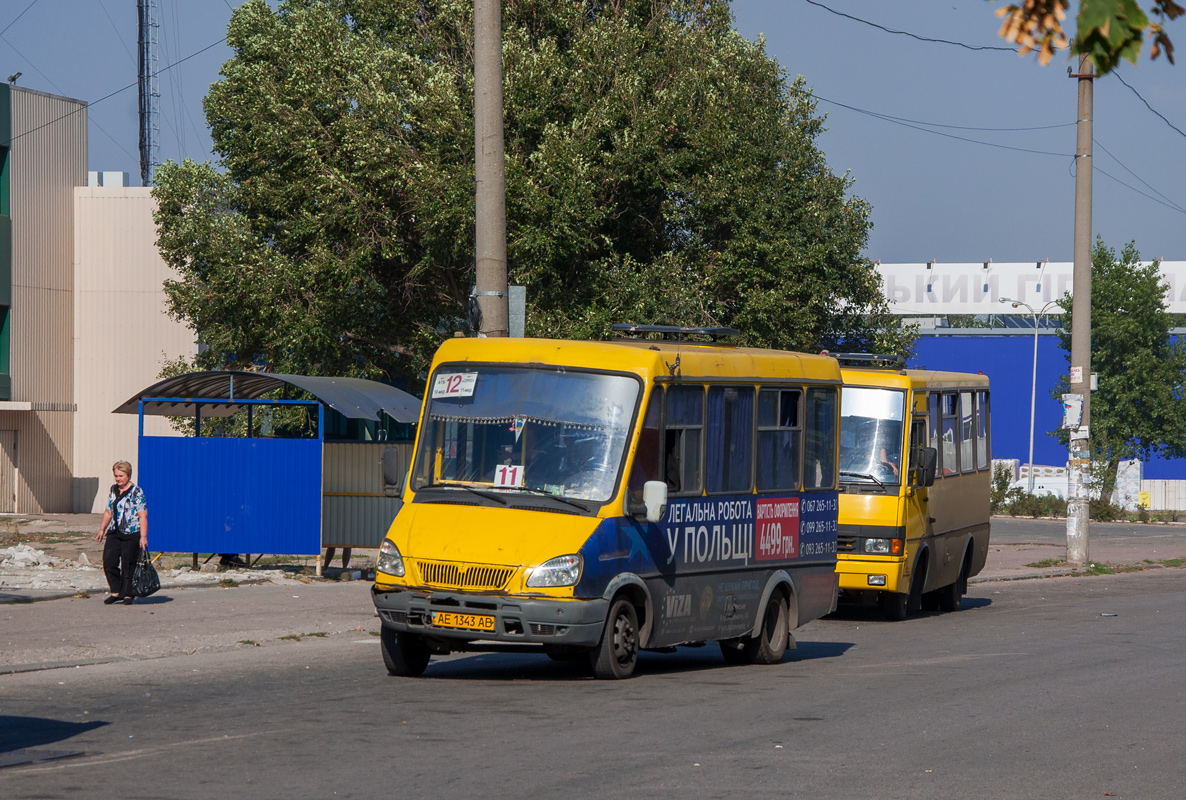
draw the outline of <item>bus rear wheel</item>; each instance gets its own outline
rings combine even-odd
[[[631,677],[637,664],[639,644],[637,612],[630,600],[625,597],[617,597],[611,605],[604,631],[600,643],[589,653],[590,663],[594,676],[599,679],[622,679]]]
[[[780,591],[775,591],[768,601],[764,611],[760,631],[758,637],[749,637],[745,640],[744,649],[748,662],[755,664],[773,664],[781,661],[787,649],[788,637],[788,614],[787,604]]]
[[[386,626],[382,626],[380,634],[381,649],[384,661],[390,675],[404,677],[417,677],[423,674],[431,657],[429,648],[420,637],[413,634],[397,632]]]

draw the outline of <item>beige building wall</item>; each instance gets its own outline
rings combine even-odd
[[[74,189],[74,343],[73,378],[77,408],[74,418],[74,511],[81,512],[102,511],[112,479],[111,464],[118,460],[128,460],[137,468],[138,419],[135,415],[113,414],[112,410],[158,380],[164,362],[194,354],[194,334],[189,328],[167,316],[163,282],[177,276],[160,257],[155,245],[154,202],[148,187],[88,186]],[[146,435],[175,435],[165,417],[145,417]]]
[[[72,507],[72,476],[74,420],[73,317],[73,188],[86,182],[87,152],[87,116],[85,103],[14,86],[10,88],[12,136],[10,154],[12,241],[11,371],[13,399],[0,405],[0,431],[15,431],[14,511],[21,513],[68,512]]]

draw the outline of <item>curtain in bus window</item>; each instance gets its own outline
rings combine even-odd
[[[800,390],[780,390],[766,389],[759,393],[758,445],[756,482],[759,491],[794,490],[798,485],[799,454],[801,443],[801,432],[799,428],[799,410],[801,394]]]
[[[958,395],[951,393],[941,394],[942,428],[942,448],[941,452],[942,474],[947,475],[958,474],[959,470],[958,451],[959,436],[957,410],[958,412]]]
[[[664,442],[664,477],[671,493],[698,494],[701,488],[701,444],[703,425],[703,388],[699,386],[678,386],[667,389],[665,402],[666,412]]]
[[[936,474],[941,477],[944,473],[943,456],[939,435],[942,428],[940,405],[940,395],[932,392],[928,397],[929,425],[929,446],[935,448],[937,452],[937,461]]]
[[[732,387],[709,387],[708,407],[706,478],[707,492],[749,492],[751,485],[753,426],[753,392],[750,388]]]
[[[960,392],[961,433],[960,438],[962,472],[969,472],[975,471],[975,461],[973,455],[974,432],[973,401],[971,392]]]
[[[810,389],[807,394],[805,430],[805,450],[803,484],[805,489],[812,488],[829,488],[835,485],[835,459],[836,437],[835,425],[836,413],[836,393],[834,389]]]
[[[988,393],[980,390],[976,393],[977,403],[977,443],[976,447],[977,459],[977,470],[988,470],[990,458],[988,443],[989,412]]]
[[[628,483],[630,502],[641,502],[644,482],[662,480],[660,469],[660,442],[659,421],[662,396],[662,391],[656,387],[652,393],[643,422]]]

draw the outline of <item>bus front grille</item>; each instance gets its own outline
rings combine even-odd
[[[837,547],[838,553],[849,553],[856,552],[857,548],[857,537],[853,535],[838,535]]]
[[[497,590],[503,588],[514,572],[514,568],[501,566],[447,562],[438,562],[427,561],[416,563],[421,582],[427,585],[456,589],[483,590]]]

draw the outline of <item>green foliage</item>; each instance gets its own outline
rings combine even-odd
[[[1159,261],[1142,264],[1134,243],[1127,244],[1119,257],[1098,238],[1092,256],[1091,329],[1091,370],[1098,374],[1098,388],[1090,396],[1090,440],[1093,462],[1099,466],[1092,479],[1106,500],[1110,500],[1120,460],[1149,460],[1154,454],[1166,458],[1186,458],[1186,405],[1183,401],[1183,381],[1186,376],[1186,344],[1170,340],[1171,317],[1165,310],[1167,286],[1160,279]],[[1060,345],[1070,355],[1073,304],[1069,294],[1060,301],[1065,317],[1059,333]],[[1069,378],[1064,374],[1052,394],[1056,399],[1069,390]],[[1060,442],[1067,443],[1066,431],[1058,431]]]
[[[509,280],[527,286],[529,336],[605,338],[613,322],[734,326],[748,345],[814,350],[822,347],[908,353],[913,340],[888,313],[876,271],[860,254],[870,229],[868,203],[847,196],[852,180],[833,174],[814,142],[824,126],[802,78],[790,83],[760,42],[749,42],[733,31],[728,0],[624,0],[615,3],[503,0],[503,41]],[[222,171],[209,164],[166,164],[157,175],[159,249],[180,277],[166,286],[172,315],[189,323],[208,347],[195,365],[323,374],[416,376],[442,339],[463,328],[474,273],[472,2],[466,0],[283,0],[274,13],[263,0],[250,0],[233,13],[227,35],[234,53],[204,103]]]
[[[1072,52],[1089,55],[1101,76],[1117,68],[1122,58],[1136,65],[1147,34],[1151,38],[1150,58],[1156,60],[1163,52],[1172,65],[1174,47],[1165,30],[1164,23],[1177,18],[1186,12],[1175,0],[1151,0],[1151,18],[1136,0],[1081,0],[1078,5],[1075,35],[1071,38],[1062,23],[1070,4],[1069,0],[1024,0],[997,10],[997,16],[1006,19],[998,34],[1017,45],[1022,55],[1036,50],[1041,64],[1049,63],[1055,50],[1071,47]]]

